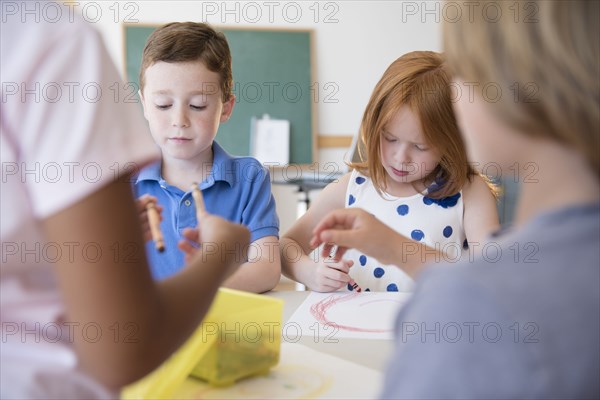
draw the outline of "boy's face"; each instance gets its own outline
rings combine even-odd
[[[168,161],[169,159],[205,161],[211,147],[220,123],[227,120],[231,114],[235,100],[234,96],[223,104],[219,75],[207,69],[201,61],[191,62],[157,62],[145,70],[145,87],[141,95],[145,118],[149,123],[151,133],[155,141],[162,149],[163,158]]]

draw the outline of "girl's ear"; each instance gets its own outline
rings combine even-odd
[[[236,97],[232,94],[230,98],[230,99],[223,103],[223,108],[221,113],[220,122],[224,122],[227,121],[230,117],[233,111],[235,104]]]

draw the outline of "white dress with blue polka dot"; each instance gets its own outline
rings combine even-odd
[[[461,258],[465,237],[463,225],[463,205],[462,192],[442,199],[433,199],[421,194],[405,197],[395,197],[386,193],[378,194],[371,179],[354,170],[351,175],[346,194],[346,208],[362,208],[393,229],[407,237],[441,251],[444,255],[440,257],[440,261],[456,262]],[[398,267],[391,265],[384,265],[360,252],[352,249],[345,253],[344,258],[354,261],[354,265],[350,270],[350,275],[364,291],[411,291],[415,281]],[[415,247],[408,245],[404,247],[406,253],[415,252]],[[377,238],[377,240],[387,240],[387,238]],[[347,290],[353,290],[349,284]]]

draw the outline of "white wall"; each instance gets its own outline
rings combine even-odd
[[[440,3],[417,1],[250,1],[145,1],[99,2],[81,1],[79,7],[84,17],[94,23],[104,36],[109,51],[120,71],[123,71],[123,50],[122,23],[164,23],[174,21],[206,21],[218,27],[237,26],[314,30],[315,81],[321,90],[317,105],[317,135],[352,135],[357,131],[363,111],[373,88],[389,64],[400,55],[413,50],[441,50],[439,19],[444,10]],[[296,198],[293,187],[274,186],[283,232],[293,223],[296,213]],[[319,151],[319,163],[333,161],[341,164],[345,149],[325,149]],[[333,102],[325,102],[326,95],[330,95]]]

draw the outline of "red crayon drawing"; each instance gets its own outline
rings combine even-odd
[[[340,303],[354,300],[365,299],[357,305],[360,307],[378,302],[400,302],[395,300],[385,299],[378,299],[374,300],[355,292],[353,293],[341,295],[333,294],[314,304],[310,307],[310,311],[313,316],[319,323],[336,327],[345,330],[353,332],[388,333],[394,329],[375,329],[366,327],[343,325],[329,319],[327,315],[334,307]]]

